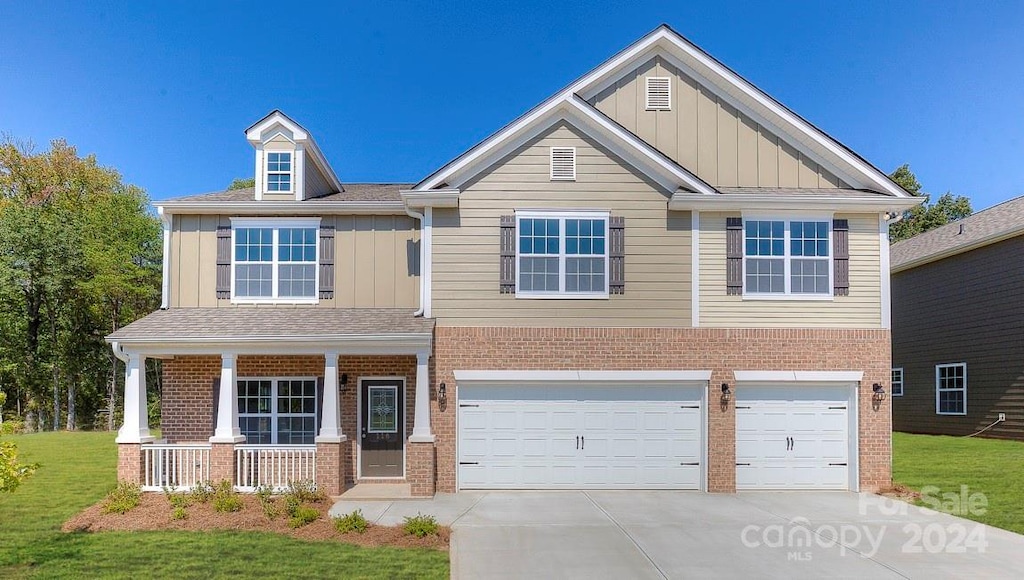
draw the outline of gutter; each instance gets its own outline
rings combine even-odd
[[[860,212],[889,212],[911,208],[923,202],[923,198],[902,198],[883,196],[871,197],[842,197],[823,195],[786,196],[767,194],[739,194],[705,195],[688,193],[682,194],[676,193],[668,200],[668,209],[673,211],[756,210],[760,209],[771,210],[785,209],[851,211]]]
[[[161,304],[160,309],[165,310],[169,308],[169,280],[170,242],[172,222],[172,218],[171,214],[165,211],[163,206],[158,206],[157,211],[162,223],[163,241],[162,270]]]

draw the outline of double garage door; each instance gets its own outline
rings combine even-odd
[[[458,407],[458,483],[460,489],[700,489],[706,448],[704,420],[703,384],[524,384],[460,385]],[[736,433],[736,489],[851,489],[851,444],[857,433],[851,428],[850,385],[806,385],[738,384],[735,389]]]
[[[511,385],[459,385],[458,432],[458,477],[460,489],[700,489],[703,446],[702,430],[704,411],[701,406],[703,387],[656,384],[515,384]]]

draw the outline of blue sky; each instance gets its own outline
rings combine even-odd
[[[929,193],[951,191],[970,196],[976,210],[1024,193],[1024,3],[1018,2],[855,2],[732,3],[723,1],[649,2],[329,2],[320,4],[293,2],[31,2],[0,0],[0,132],[41,145],[61,136],[146,189],[154,200],[223,189],[233,178],[253,174],[252,150],[243,137],[246,126],[278,107],[311,130],[342,181],[416,181],[664,21],[760,87],[886,171],[908,161]]]

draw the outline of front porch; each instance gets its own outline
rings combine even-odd
[[[435,483],[434,437],[430,426],[430,357],[432,322],[414,318],[419,333],[379,331],[359,334],[310,336],[305,329],[300,339],[262,321],[259,326],[267,329],[256,341],[227,336],[162,339],[143,328],[110,337],[115,352],[126,362],[124,423],[118,434],[118,479],[139,483],[147,491],[190,489],[201,482],[229,480],[239,492],[252,492],[261,486],[282,489],[294,482],[312,482],[328,495],[337,496],[356,483],[407,484],[414,496],[432,496]],[[162,358],[162,438],[158,442],[150,433],[146,409],[145,358]],[[266,317],[270,309],[217,309],[233,311],[227,318]],[[288,309],[291,318],[321,313],[313,309]],[[412,319],[411,311],[402,311],[403,324]],[[163,311],[149,315],[163,317],[172,311]]]

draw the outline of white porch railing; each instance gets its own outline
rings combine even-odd
[[[261,486],[269,486],[279,491],[288,487],[290,483],[308,480],[316,482],[315,464],[316,460],[316,446],[236,445],[236,476],[235,487],[240,491],[252,491]]]
[[[187,490],[192,488],[198,483],[210,480],[210,445],[198,444],[147,444],[141,446],[144,475],[144,481],[142,487],[143,491],[161,491],[165,488],[176,490]]]

